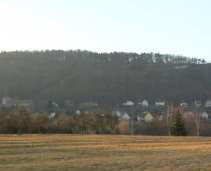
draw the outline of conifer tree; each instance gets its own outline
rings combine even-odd
[[[180,136],[185,136],[187,133],[185,125],[185,122],[182,115],[178,109],[175,114],[174,121],[173,125],[171,129],[171,135]]]

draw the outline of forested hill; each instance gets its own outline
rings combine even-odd
[[[51,51],[40,51],[27,52],[29,51],[3,52],[0,53],[0,77],[1,81],[0,88],[0,94],[3,98],[7,86],[7,93],[11,98],[26,99],[32,99],[36,103],[42,100],[51,100],[60,104],[66,100],[71,100],[77,103],[93,101],[103,105],[112,105],[121,104],[127,100],[131,100],[136,103],[145,99],[153,104],[158,98],[173,102],[177,104],[184,100],[189,103],[199,99],[203,102],[211,97],[211,81],[210,77],[211,69],[211,64],[205,64],[205,61],[201,59],[189,58],[181,56],[167,55],[148,53],[137,54],[135,53],[95,53],[87,51],[71,51],[53,50]],[[177,64],[179,60],[183,60],[182,64]],[[184,65],[184,60],[187,61]]]

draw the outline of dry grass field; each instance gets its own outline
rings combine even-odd
[[[195,170],[211,170],[211,137],[175,137],[131,136],[109,135],[20,135],[0,135],[0,170],[82,170],[100,170],[104,171],[109,170],[111,171],[120,170],[128,171],[133,170]]]

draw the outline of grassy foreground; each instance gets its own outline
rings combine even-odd
[[[15,135],[0,135],[0,170],[82,170],[103,170],[101,171],[109,170],[113,171],[118,170],[166,170],[211,170],[211,137],[165,137],[139,136],[102,135],[23,135],[19,136]]]

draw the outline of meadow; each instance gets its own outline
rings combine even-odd
[[[0,170],[51,170],[86,170],[91,171],[96,170],[109,171],[122,170],[126,171],[135,170],[189,170],[211,170],[211,137],[179,137],[145,136],[107,135],[40,135],[0,135]]]

